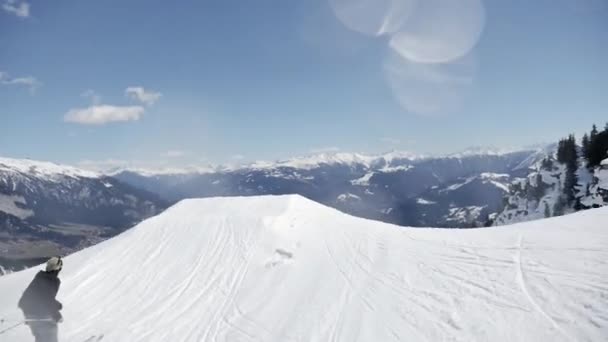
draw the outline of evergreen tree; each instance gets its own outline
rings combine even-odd
[[[588,163],[588,167],[591,168],[599,166],[602,160],[608,157],[608,131],[602,131],[601,133],[597,133],[594,138],[590,140],[589,149]]]
[[[581,202],[580,198],[576,198],[575,202],[573,207],[575,211],[579,211],[584,209],[584,208]]]
[[[559,196],[554,205],[553,212],[553,216],[560,216],[564,214],[564,210],[565,204],[564,200],[562,196]]]
[[[576,198],[576,191],[575,187],[578,182],[578,178],[576,174],[578,167],[578,157],[577,153],[576,140],[574,135],[570,135],[563,143],[563,150],[564,163],[566,166],[566,172],[563,191],[566,196],[567,203],[571,206]]]
[[[578,181],[576,173],[578,168],[578,156],[575,135],[569,135],[567,139],[562,139],[559,141],[557,155],[558,161],[566,166],[564,185],[562,191],[569,205],[573,203],[576,197],[576,191],[575,187]]]
[[[528,199],[532,199],[536,201],[540,201],[540,199],[544,196],[545,192],[545,184],[542,180],[542,177],[540,173],[537,173],[535,177],[535,185],[533,186],[530,185],[527,190],[528,195]]]
[[[589,153],[590,143],[589,136],[586,134],[584,134],[581,144],[582,144],[582,153],[584,157],[588,162],[589,159]]]
[[[544,202],[544,217],[546,218],[551,217],[551,214],[549,206],[547,202]]]
[[[558,162],[564,164],[566,160],[566,156],[565,141],[564,139],[560,139],[559,143],[558,141],[557,158]]]
[[[592,129],[590,133],[590,141],[593,141],[597,135],[598,133],[598,132],[597,128],[595,124],[593,124]]]

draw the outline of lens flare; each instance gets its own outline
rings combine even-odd
[[[402,56],[414,62],[427,63],[444,63],[461,57],[470,52],[479,40],[485,24],[485,11],[481,0],[425,0],[419,2],[415,12],[390,39],[390,46]]]
[[[408,111],[423,116],[436,116],[448,113],[459,109],[473,82],[476,70],[476,64],[474,56],[468,55],[448,63],[417,63],[404,58],[396,52],[391,51],[386,58],[384,65],[384,73],[393,94],[401,106]]]
[[[351,30],[371,36],[378,36],[396,32],[408,18],[416,6],[417,0],[329,0],[329,3],[335,15],[341,23]]]

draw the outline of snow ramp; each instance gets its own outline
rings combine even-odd
[[[58,297],[63,304],[64,322],[59,325],[60,341],[121,341],[371,341],[608,341],[608,208],[595,209],[567,216],[502,227],[464,230],[405,228],[349,216],[298,196],[196,199],[183,201],[116,237],[67,257],[61,274],[62,284]],[[0,277],[0,330],[23,318],[16,306],[20,296],[39,268]],[[27,326],[19,326],[0,335],[0,341],[33,341]]]

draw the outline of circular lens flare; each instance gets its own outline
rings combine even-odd
[[[404,58],[398,53],[391,51],[384,64],[384,73],[393,94],[401,106],[408,111],[423,116],[437,116],[454,111],[460,108],[467,93],[473,82],[476,70],[476,64],[473,55],[468,55],[448,63],[416,63]]]
[[[341,23],[351,30],[371,36],[379,36],[396,32],[403,24],[414,10],[417,0],[329,0],[329,3],[335,15]]]
[[[401,26],[400,30],[391,37],[389,45],[402,56],[414,62],[427,63],[444,63],[462,57],[471,51],[479,40],[485,24],[485,11],[481,0],[424,0],[419,3],[414,14]]]

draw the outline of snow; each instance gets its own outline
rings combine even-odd
[[[507,180],[511,177],[509,176],[511,175],[502,173],[483,172],[485,173],[481,173],[480,175],[483,180]]]
[[[506,192],[509,192],[509,188],[507,184],[500,182],[507,182],[510,176],[507,174],[492,173],[486,172],[487,173],[482,173],[478,176],[468,177],[464,182],[453,184],[448,187],[439,191],[442,192],[446,192],[453,191],[457,190],[466,185],[480,178],[484,184],[490,183]]]
[[[416,161],[426,159],[428,158],[428,156],[407,151],[392,151],[387,153],[383,154],[378,157],[390,164],[396,160],[405,160]]]
[[[413,166],[409,165],[402,165],[400,166],[393,166],[395,167],[386,166],[380,169],[379,171],[386,173],[391,173],[403,171],[407,171],[413,168]]]
[[[602,160],[600,165],[604,166],[608,166],[608,158],[607,158],[603,160]]]
[[[386,209],[381,209],[380,212],[386,215],[389,215],[393,210],[393,208],[384,208]]]
[[[513,153],[518,152],[532,151],[536,151],[538,149],[522,148],[501,148],[485,146],[474,146],[460,152],[446,155],[445,158],[455,158],[459,159],[468,157],[479,156],[499,156]]]
[[[417,198],[416,202],[419,204],[424,205],[430,205],[435,204],[438,202],[431,201],[421,198]]]
[[[53,178],[57,176],[63,176],[75,178],[79,177],[86,178],[99,178],[100,174],[93,172],[84,170],[69,166],[57,164],[51,162],[35,161],[27,159],[17,159],[0,157],[0,172],[19,173],[27,174],[38,177],[49,178]]]
[[[24,198],[20,196],[0,194],[0,212],[4,212],[11,215],[15,216],[21,219],[25,219],[34,215],[34,211],[30,209],[24,209],[16,205],[18,204],[22,205],[22,206],[26,204]]]
[[[468,177],[464,182],[460,183],[454,184],[446,188],[447,189],[440,190],[440,192],[454,191],[460,188],[465,185],[469,184],[470,183],[476,179],[476,177]]]
[[[345,193],[347,194],[342,194],[337,197],[337,200],[343,202],[347,201],[348,200],[358,200],[362,199],[358,196],[350,193]]]
[[[604,228],[608,217],[608,208],[594,209],[566,216],[502,227],[465,230],[429,229],[408,229],[379,222],[352,217],[297,196],[225,198],[186,200],[118,236],[65,258],[58,298],[63,304],[64,321],[59,327],[61,342],[81,342],[93,335],[104,335],[104,341],[419,341],[600,341],[606,339],[608,328],[608,266],[608,230]],[[22,292],[38,270],[32,269],[0,277],[0,328],[22,319],[16,305]],[[20,326],[0,336],[3,342],[32,340],[28,327]]]
[[[287,167],[305,170],[317,168],[325,164],[330,165],[342,164],[349,165],[360,164],[367,168],[369,168],[376,158],[375,156],[366,155],[357,153],[321,153],[315,155],[293,158],[288,160],[280,161],[273,163],[267,163],[266,167],[274,168],[283,167]]]
[[[526,178],[518,178],[513,181],[513,184],[518,184],[524,188],[531,186],[537,187],[537,175],[541,176],[541,181],[545,184],[546,188],[544,194],[538,201],[535,199],[529,199],[525,191],[508,196],[508,202],[513,208],[508,207],[502,212],[498,214],[494,223],[496,225],[512,224],[517,222],[521,222],[541,219],[545,217],[545,207],[549,208],[551,214],[559,198],[562,191],[563,181],[563,175],[565,171],[565,166],[556,163],[556,171],[539,170],[535,172],[531,172]]]
[[[512,149],[504,149],[477,147],[459,153],[443,155],[429,155],[419,154],[407,151],[393,151],[377,154],[338,152],[327,152],[296,157],[274,161],[266,161],[260,160],[249,163],[238,163],[227,165],[190,166],[180,168],[174,167],[156,168],[145,168],[129,167],[110,170],[104,173],[109,176],[114,176],[123,172],[129,172],[139,174],[145,177],[166,176],[176,176],[190,174],[205,174],[219,172],[233,172],[247,170],[261,171],[285,168],[304,170],[311,170],[326,165],[341,165],[353,167],[358,166],[368,170],[382,168],[378,170],[386,173],[410,170],[411,166],[398,164],[403,161],[419,162],[427,159],[461,158],[477,156],[498,156],[516,152],[527,152],[534,153],[539,149],[524,148]]]
[[[219,169],[213,166],[189,166],[185,167],[172,167],[150,168],[141,168],[133,167],[119,168],[108,171],[103,174],[110,176],[115,176],[122,173],[133,173],[145,177],[172,176],[188,175],[197,174],[205,174],[217,172]]]
[[[354,185],[365,186],[369,186],[370,183],[369,182],[375,173],[373,172],[369,172],[362,176],[362,177],[351,181],[351,184]]]
[[[597,184],[599,188],[606,190],[608,190],[608,169],[600,169],[602,170],[597,170],[595,176],[598,180]]]
[[[490,181],[490,183],[491,183],[497,187],[501,189],[507,193],[508,193],[510,189],[509,189],[508,185],[501,183],[500,183],[496,181]]]
[[[278,168],[291,168],[305,170],[309,170],[320,167],[323,165],[342,165],[353,166],[358,165],[368,169],[375,165],[382,163],[388,165],[398,160],[408,160],[413,161],[426,159],[426,156],[404,151],[392,151],[387,153],[381,154],[347,153],[348,152],[328,152],[292,158],[273,162],[261,161],[257,161],[248,165],[243,165],[231,169],[234,171],[240,169],[247,169],[264,170]],[[391,172],[402,170],[400,169],[386,171]]]
[[[481,213],[485,207],[475,206],[468,206],[464,207],[450,208],[449,213],[446,217],[446,221],[451,222],[468,223],[473,221],[479,218]]]
[[[531,154],[517,166],[512,169],[514,170],[531,169],[538,170],[540,165],[543,160],[551,156],[555,155],[558,146],[555,142],[550,144],[542,144],[535,146],[530,146],[529,148],[533,153]]]
[[[581,201],[582,204],[588,207],[599,206],[603,206],[608,205],[608,169],[596,168],[593,175],[593,181],[583,186],[589,186],[589,195],[582,198]]]

